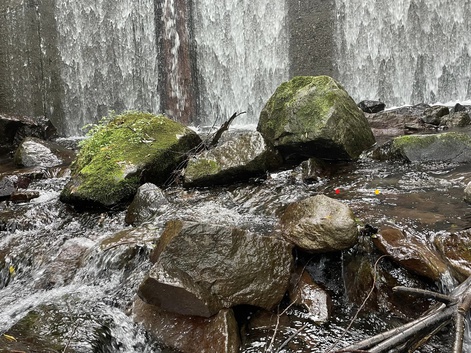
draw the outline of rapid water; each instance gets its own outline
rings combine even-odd
[[[469,100],[471,96],[471,23],[471,4],[469,0],[422,0],[418,1],[410,0],[391,1],[336,0],[337,14],[336,22],[337,32],[337,66],[340,80],[345,86],[347,90],[357,101],[365,99],[378,99],[390,106],[397,106],[407,104],[428,103]]]
[[[163,214],[136,228],[124,225],[124,212],[78,213],[60,202],[57,196],[67,180],[56,167],[48,173],[49,179],[33,181],[29,189],[40,191],[40,197],[28,203],[16,204],[0,201],[0,326],[0,348],[3,333],[16,337],[20,343],[28,340],[37,344],[62,344],[77,352],[160,352],[158,345],[133,320],[129,310],[138,287],[150,266],[148,257],[166,221],[175,217],[237,226],[261,233],[276,231],[279,216],[288,203],[321,193],[348,203],[359,221],[378,227],[388,224],[406,229],[423,242],[431,243],[435,235],[443,232],[460,230],[471,226],[471,206],[463,202],[463,189],[471,179],[470,166],[443,164],[403,164],[362,159],[358,163],[336,166],[332,175],[311,184],[301,183],[299,171],[287,171],[271,174],[267,180],[255,183],[200,190],[170,188],[165,192],[170,204]],[[313,325],[301,310],[291,309],[281,323],[273,344],[277,348],[298,329],[307,324],[284,352],[316,351],[325,352],[343,332],[358,307],[349,300],[347,272],[351,262],[369,255],[352,250],[339,254],[312,257],[307,268],[311,275],[328,290],[333,299],[334,312],[332,320],[326,325]],[[395,325],[401,320],[396,310],[362,312],[351,331],[342,339],[342,346]],[[273,326],[246,326],[242,353],[263,352],[272,343]],[[399,284],[411,286],[420,285],[420,281],[389,261],[384,261],[383,268]],[[449,350],[450,337],[445,334],[438,337],[419,351],[425,353]],[[437,285],[453,287],[457,283],[449,280]],[[360,291],[354,295],[363,299],[366,294]],[[417,315],[417,306],[409,309]]]

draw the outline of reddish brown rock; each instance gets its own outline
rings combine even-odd
[[[446,264],[437,253],[429,248],[417,238],[396,228],[388,227],[384,227],[378,236],[373,240],[376,247],[383,253],[389,255],[398,263],[405,268],[417,274],[428,278],[434,281],[439,280],[441,276],[448,270]]]
[[[237,322],[231,309],[223,310],[216,315],[209,318],[187,316],[166,312],[155,306],[144,303],[141,299],[137,298],[133,306],[133,315],[134,321],[141,324],[149,334],[166,346],[178,350],[183,353],[235,353],[239,352],[240,341]]]

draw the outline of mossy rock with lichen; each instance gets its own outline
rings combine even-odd
[[[300,76],[280,85],[262,110],[257,128],[268,142],[272,143],[283,155],[288,160],[298,161],[313,157],[334,160],[349,160],[358,158],[361,153],[376,142],[364,114],[357,106],[353,100],[340,84],[330,77],[326,76]]]
[[[187,186],[208,186],[220,184],[228,184],[236,182],[244,182],[251,178],[264,177],[268,171],[275,169],[282,164],[282,159],[278,152],[271,145],[267,144],[260,133],[256,131],[244,131],[232,132],[226,131],[222,136],[217,146],[209,150],[203,152],[190,158],[184,174],[184,184]]]
[[[400,136],[375,149],[372,153],[373,158],[381,160],[403,160],[411,162],[438,162],[467,163],[471,162],[471,137],[465,133],[448,132],[437,134],[413,135]]]
[[[157,185],[164,185],[171,177],[173,172],[185,158],[188,152],[199,144],[201,140],[197,134],[188,128],[162,115],[156,116],[152,114],[132,111],[113,117],[108,123],[96,126],[92,131],[92,136],[83,142],[79,153],[71,168],[72,174],[71,179],[64,189],[61,194],[61,201],[87,207],[110,207],[132,198],[139,186],[145,182],[151,182]]]

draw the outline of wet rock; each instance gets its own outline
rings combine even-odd
[[[284,237],[299,247],[310,252],[324,252],[344,250],[351,247],[357,242],[358,236],[358,230],[353,213],[347,205],[323,195],[317,195],[289,205],[281,217],[280,221]]]
[[[463,127],[467,126],[471,124],[471,119],[469,113],[466,111],[457,111],[459,112],[454,112],[445,117],[441,120],[441,124],[446,126],[450,128],[455,127]]]
[[[295,162],[304,160],[311,157],[334,160],[349,160],[358,158],[362,152],[372,146],[375,142],[373,135],[364,114],[358,107],[341,85],[331,78],[326,76],[313,77],[305,76],[295,78],[280,85],[266,104],[261,114],[257,129],[269,143],[273,144],[282,154],[286,160]]]
[[[319,159],[315,158],[311,158],[301,163],[302,177],[303,182],[309,183],[316,182],[325,177],[331,174],[330,173],[329,169],[325,162]]]
[[[68,150],[57,144],[51,142],[47,142],[33,137],[28,137],[23,140],[16,151],[14,160],[17,165],[25,167],[53,167],[66,164],[70,164],[75,156],[75,155],[72,151]]]
[[[138,294],[147,303],[160,306],[164,310],[187,315],[208,317],[225,308],[245,304],[270,309],[279,303],[287,289],[293,261],[290,245],[284,241],[267,236],[263,236],[233,227],[176,220],[168,222],[152,257],[156,261],[148,276],[139,287]]]
[[[12,115],[0,114],[0,146],[6,146],[12,148],[19,145],[22,140],[27,137],[36,137],[44,140],[48,140],[56,134],[56,129],[49,120],[43,117],[16,116]]]
[[[33,199],[37,198],[41,195],[39,191],[27,190],[20,190],[18,191],[12,192],[10,196],[10,200],[14,203],[19,203],[28,202]]]
[[[222,137],[217,146],[192,157],[188,162],[184,177],[184,182],[186,186],[209,186],[219,184],[228,184],[234,182],[246,181],[250,178],[265,176],[268,171],[278,168],[282,163],[282,159],[278,152],[271,146],[267,144],[261,134],[256,131],[239,131],[237,132],[225,132]]]
[[[460,282],[471,276],[471,230],[467,229],[453,234],[440,234],[435,238],[434,243],[438,250],[443,256],[451,269],[453,274]]]
[[[309,319],[315,322],[321,323],[329,320],[331,312],[331,299],[328,293],[316,283],[313,280],[309,274],[300,267],[292,277],[290,283],[289,292],[290,300],[298,306],[304,308]]]
[[[365,100],[358,103],[358,106],[363,112],[368,113],[377,113],[385,110],[385,104],[379,101]]]
[[[469,182],[466,187],[464,191],[464,200],[469,203],[471,203],[471,182]]]
[[[371,156],[376,159],[383,160],[391,160],[398,159],[413,162],[431,162],[435,161],[440,162],[465,163],[471,161],[471,137],[465,134],[453,132],[446,132],[446,133],[422,135],[413,135],[397,137],[385,144],[377,148],[372,152]]]
[[[151,182],[157,185],[163,185],[171,179],[172,174],[184,160],[186,153],[202,142],[197,134],[180,124],[169,119],[163,115],[157,116],[148,113],[130,112],[115,117],[105,126],[96,129],[95,134],[83,143],[80,153],[72,166],[72,174],[70,182],[66,185],[61,194],[61,201],[87,208],[92,207],[111,207],[132,198],[140,185],[146,182]]]
[[[0,175],[0,198],[5,197],[9,197],[12,193],[16,191],[17,189],[18,176],[14,175],[3,175],[5,176]]]
[[[424,111],[424,115],[421,118],[424,123],[438,126],[441,123],[442,117],[447,116],[449,113],[449,108],[445,106],[432,106]]]
[[[239,352],[240,341],[237,322],[231,309],[224,309],[212,317],[208,318],[181,315],[164,311],[156,306],[150,305],[137,298],[133,305],[133,317],[134,321],[141,324],[149,334],[164,345],[177,350],[183,353],[211,353],[215,352],[228,353],[235,353]]]
[[[408,133],[420,131],[425,129],[424,123],[421,117],[423,116],[425,112],[431,106],[423,104],[418,105],[398,108],[373,114],[366,114],[366,117],[375,136],[380,136],[384,135],[389,136],[399,136]]]
[[[373,241],[376,247],[384,254],[391,256],[395,262],[399,263],[403,267],[412,272],[430,279],[437,282],[443,274],[447,271],[447,265],[436,252],[430,249],[423,243],[415,237],[398,229],[390,227],[384,227]]]
[[[128,224],[135,224],[142,223],[149,220],[156,215],[161,214],[166,210],[169,203],[161,189],[152,183],[146,183],[138,188],[137,192],[133,200],[129,206],[125,218],[125,222]]]
[[[61,247],[56,257],[49,264],[43,274],[38,280],[36,287],[39,288],[49,289],[56,286],[62,286],[70,283],[77,271],[82,265],[84,257],[87,252],[94,244],[94,242],[86,238],[72,238],[74,239],[67,240]]]
[[[464,106],[458,103],[453,107],[452,112],[468,112],[466,111],[471,110],[471,106]]]

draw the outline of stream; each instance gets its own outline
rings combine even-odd
[[[354,163],[332,166],[330,174],[311,183],[303,182],[298,169],[269,174],[266,180],[255,180],[249,183],[208,189],[169,188],[165,192],[170,204],[159,217],[152,218],[135,229],[124,222],[125,210],[80,213],[59,201],[59,194],[68,179],[67,169],[51,168],[44,173],[48,177],[32,181],[28,189],[38,191],[41,195],[28,203],[0,201],[0,352],[10,352],[11,344],[5,337],[14,337],[16,351],[34,348],[39,352],[167,352],[132,320],[130,308],[138,286],[150,268],[149,255],[166,221],[176,218],[231,224],[262,233],[276,232],[279,213],[290,203],[319,193],[343,201],[350,206],[359,222],[377,227],[391,225],[404,229],[429,243],[437,234],[462,230],[471,227],[471,206],[463,201],[463,190],[471,178],[471,165],[445,164],[441,163],[415,164],[373,161],[365,157]],[[242,352],[265,352],[270,348],[273,352],[300,328],[304,328],[279,352],[325,352],[340,337],[339,347],[389,328],[426,309],[427,304],[400,303],[398,310],[387,310],[388,306],[367,307],[360,313],[349,331],[343,336],[343,332],[356,312],[362,299],[351,301],[351,297],[365,298],[367,293],[348,294],[349,264],[360,257],[378,259],[378,255],[355,248],[345,252],[326,255],[298,254],[300,263],[304,263],[310,275],[332,295],[332,320],[322,325],[311,323],[302,311],[293,307],[288,309],[275,334],[274,327],[263,323],[272,322],[277,313],[259,313],[252,308],[243,313],[248,317],[257,317],[258,326],[242,319]],[[414,286],[422,281],[388,260],[383,260],[379,266],[402,285]],[[420,349],[421,353],[450,351],[453,331],[447,328]],[[440,283],[426,283],[427,288],[447,292],[458,283],[452,278],[443,277]],[[13,168],[4,160],[1,173]],[[371,241],[366,237],[360,241],[367,244]]]

